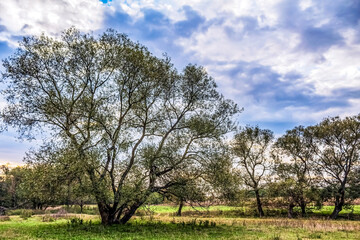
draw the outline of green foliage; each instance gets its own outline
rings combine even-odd
[[[33,215],[33,211],[29,209],[22,209],[19,216],[23,219],[25,219],[25,220],[29,218]]]
[[[153,205],[162,204],[164,201],[164,197],[160,194],[156,192],[154,193],[152,193],[148,198],[146,202],[146,204]]]

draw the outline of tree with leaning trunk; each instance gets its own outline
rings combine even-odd
[[[346,203],[351,197],[348,192],[349,186],[353,180],[354,173],[358,170],[360,159],[360,115],[349,117],[342,119],[338,117],[331,118],[327,118],[317,125],[308,128],[308,134],[313,135],[314,139],[312,146],[313,151],[316,156],[314,159],[315,168],[318,175],[322,177],[323,186],[330,191],[334,200],[334,209],[330,217],[336,219]]]
[[[269,168],[269,161],[268,152],[272,142],[273,138],[273,133],[269,130],[265,129],[261,129],[258,127],[253,127],[247,126],[242,129],[236,134],[232,143],[232,148],[233,152],[237,158],[238,163],[241,169],[240,170],[241,177],[245,185],[250,188],[255,194],[258,213],[260,217],[264,216],[264,212],[262,208],[261,198],[260,195],[260,191],[263,187],[266,173]]]
[[[2,80],[9,87],[3,93],[9,103],[1,112],[2,127],[17,127],[22,136],[31,137],[32,130],[38,127],[47,131],[48,136],[55,142],[58,149],[66,149],[79,167],[91,182],[91,191],[97,203],[103,224],[126,223],[153,192],[162,192],[171,187],[182,183],[177,181],[177,175],[185,176],[192,172],[199,170],[199,162],[203,161],[202,145],[220,141],[223,135],[233,129],[232,116],[238,112],[237,106],[217,92],[215,82],[201,66],[189,65],[180,73],[173,67],[168,57],[158,58],[154,56],[143,46],[112,30],[108,30],[97,38],[90,34],[83,34],[73,28],[66,31],[57,39],[45,36],[24,38],[18,51],[2,63],[5,69]]]

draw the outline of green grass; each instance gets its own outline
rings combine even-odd
[[[184,206],[182,210],[182,211],[186,212],[187,211],[228,211],[243,209],[243,207],[238,207],[219,205],[215,205],[217,206],[203,207],[198,207]],[[156,213],[176,213],[178,209],[178,206],[170,205],[151,205],[149,206],[144,207],[141,209],[150,209],[150,210],[155,212]]]
[[[86,216],[93,221],[90,223],[88,219],[85,224],[71,224],[66,220],[58,220],[54,222],[41,222],[41,216],[34,216],[24,221],[18,217],[11,217],[11,220],[6,222],[0,222],[0,239],[274,239],[331,239],[359,239],[359,234],[360,224],[352,222],[336,221],[329,225],[321,221],[303,222],[302,225],[297,226],[299,221],[289,221],[283,222],[276,220],[268,220],[252,219],[230,222],[226,223],[219,219],[208,220],[208,225],[205,219],[197,220],[185,218],[166,219],[150,221],[138,218],[133,220],[128,224],[124,226],[115,225],[106,227],[99,224],[99,220],[94,216]],[[349,230],[338,230],[337,227],[342,226],[347,226],[349,223],[354,226]],[[211,222],[217,222],[216,226],[211,226]]]

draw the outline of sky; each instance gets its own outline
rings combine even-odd
[[[63,30],[73,26],[84,32],[92,32],[95,36],[110,28],[125,33],[134,41],[138,41],[149,48],[152,53],[160,57],[164,52],[170,56],[177,69],[181,70],[189,63],[202,65],[215,80],[221,93],[227,98],[234,100],[244,110],[236,119],[240,125],[257,125],[271,130],[278,136],[298,125],[313,125],[330,116],[347,116],[359,114],[360,108],[360,0],[225,0],[221,1],[209,0],[123,0],[9,0],[0,2],[0,58],[4,59],[13,53],[22,37],[44,33],[51,36],[59,36]],[[31,142],[17,140],[15,130],[11,129],[7,132],[0,133],[0,164],[9,163],[20,163],[28,147],[36,147],[38,141]],[[6,104],[4,99],[0,98],[0,108]],[[0,90],[6,87],[0,84]]]

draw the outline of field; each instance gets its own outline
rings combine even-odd
[[[169,206],[153,206],[142,209],[126,226],[101,226],[98,215],[68,213],[54,214],[49,213],[40,215],[26,216],[13,215],[2,219],[0,223],[0,239],[271,239],[275,240],[288,239],[360,239],[360,221],[344,220],[331,221],[319,218],[289,219],[278,217],[269,217],[261,219],[252,217],[233,217],[233,211],[240,211],[238,207],[216,206],[206,209],[193,209],[189,207],[184,208],[184,217],[173,217],[176,207]],[[332,210],[330,206],[318,211],[325,213]],[[352,213],[353,214],[360,210],[357,205]]]

